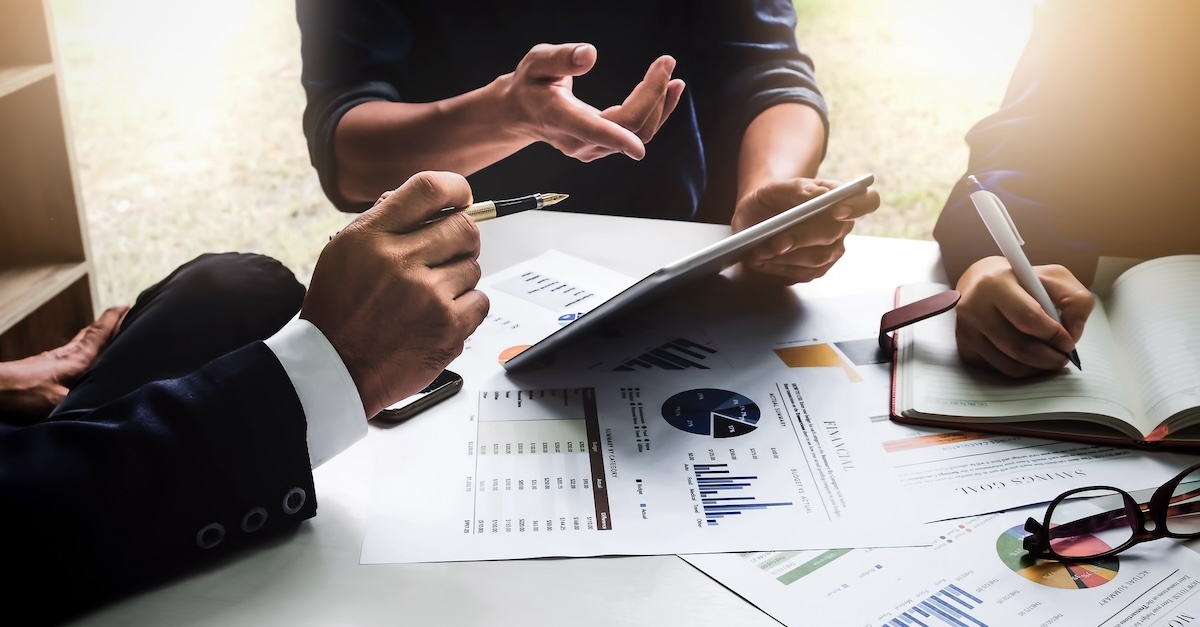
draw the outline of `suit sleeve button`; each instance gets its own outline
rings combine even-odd
[[[245,514],[241,521],[241,528],[244,533],[254,533],[263,527],[267,519],[267,511],[261,507],[254,507]]]
[[[285,514],[291,515],[297,513],[303,506],[306,500],[306,493],[302,488],[294,487],[286,493],[282,503],[282,508]]]
[[[225,536],[225,529],[220,523],[210,523],[199,530],[196,536],[196,542],[198,547],[202,549],[211,549],[221,543]]]

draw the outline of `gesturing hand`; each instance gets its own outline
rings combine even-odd
[[[987,257],[971,265],[958,281],[956,288],[962,296],[956,310],[956,340],[961,358],[968,363],[989,366],[1011,377],[1025,377],[1062,368],[1068,361],[1066,356],[1082,335],[1085,323],[1095,304],[1095,298],[1070,271],[1059,265],[1036,266],[1034,270],[1060,312],[1061,324],[1054,321],[1030,294],[1021,287],[1007,260],[1002,257]]]
[[[576,98],[573,93],[573,77],[585,74],[596,64],[597,50],[589,44],[539,44],[531,49],[520,62],[514,72],[499,78],[505,85],[505,99],[512,107],[510,114],[517,130],[535,141],[547,142],[568,156],[587,162],[618,152],[640,161],[645,155],[645,147],[676,107],[684,87],[683,80],[670,78],[676,63],[671,56],[661,56],[651,64],[644,78],[621,104],[600,111]]]
[[[367,416],[374,416],[383,408],[422,389],[462,351],[464,341],[484,319],[490,306],[486,295],[475,289],[481,273],[477,259],[481,247],[477,226],[460,212],[428,225],[422,223],[444,207],[469,205],[473,197],[465,178],[453,173],[423,172],[416,174],[337,234],[320,255],[300,315],[321,330],[343,360],[360,393]]]
[[[844,253],[844,238],[853,228],[854,220],[875,211],[879,206],[880,200],[877,191],[868,189],[815,216],[809,218],[787,232],[778,235],[756,248],[743,260],[751,269],[776,276],[790,284],[809,281],[823,276]],[[840,186],[839,182],[821,179],[796,178],[768,183],[748,193],[737,203],[731,225],[733,231],[738,232]]]

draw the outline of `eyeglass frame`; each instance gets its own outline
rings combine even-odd
[[[1023,538],[1022,547],[1033,558],[1067,562],[1105,558],[1124,551],[1138,544],[1167,537],[1181,539],[1200,537],[1200,530],[1193,533],[1175,533],[1168,530],[1167,519],[1174,515],[1200,511],[1200,499],[1172,507],[1179,500],[1200,497],[1200,488],[1178,495],[1172,495],[1183,479],[1200,469],[1199,463],[1184,470],[1157,488],[1147,503],[1137,503],[1127,491],[1110,486],[1093,486],[1076,488],[1062,493],[1048,504],[1043,523],[1030,516],[1024,524],[1024,530],[1032,534]],[[1132,535],[1126,542],[1105,552],[1084,556],[1063,556],[1054,551],[1051,545],[1054,529],[1063,532],[1059,537],[1080,535],[1117,528],[1115,522],[1123,519],[1127,522],[1122,525],[1131,529]],[[1094,490],[1107,490],[1122,496],[1123,508],[1097,513],[1051,527],[1049,518],[1059,504],[1073,495]],[[1146,527],[1148,513],[1154,525],[1153,530]]]

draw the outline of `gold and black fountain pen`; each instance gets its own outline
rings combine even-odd
[[[490,201],[484,201],[473,203],[465,208],[450,207],[442,209],[432,217],[424,221],[423,225],[432,224],[460,211],[464,212],[475,222],[479,222],[509,215],[529,210],[539,209],[554,205],[568,198],[568,194],[554,193],[537,193],[516,198]],[[331,242],[334,235],[329,236]]]
[[[554,205],[568,198],[568,194],[554,193],[536,193],[525,196],[509,199],[484,201],[473,203],[464,209],[458,208],[446,208],[427,221],[426,224],[438,221],[454,213],[462,211],[475,222],[479,222],[509,215],[529,210],[539,209]]]

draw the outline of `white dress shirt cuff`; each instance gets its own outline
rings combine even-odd
[[[294,318],[265,342],[279,360],[295,389],[306,417],[308,446],[311,466],[315,469],[365,436],[368,430],[366,417],[357,387],[337,352],[322,332],[307,320]]]

